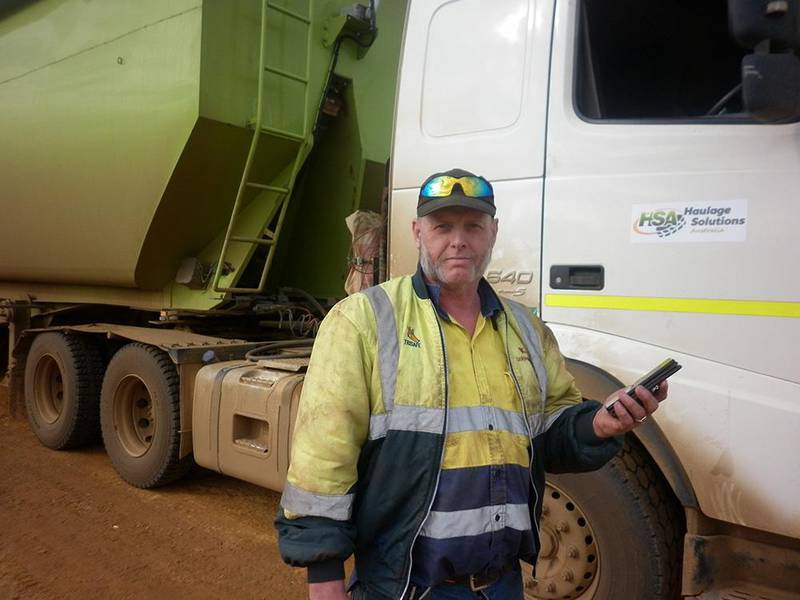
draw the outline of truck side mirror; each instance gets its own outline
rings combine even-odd
[[[744,108],[756,119],[765,122],[779,122],[792,120],[800,117],[800,59],[793,53],[786,54],[749,54],[742,59],[742,91]]]
[[[742,97],[745,110],[757,120],[765,122],[779,122],[792,120],[800,117],[800,60],[795,53],[800,49],[800,8],[797,0],[728,0],[729,31],[738,44],[747,48],[755,49],[755,53],[745,56],[742,61]]]
[[[797,0],[728,0],[729,31],[739,44],[744,47],[753,48],[768,39],[773,50],[792,48],[796,49],[800,48],[800,13]]]

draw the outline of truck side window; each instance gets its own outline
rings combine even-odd
[[[575,74],[575,107],[578,114],[587,119],[606,120],[676,120],[751,121],[743,110],[739,87],[741,80],[741,59],[749,51],[737,45],[728,33],[727,0],[659,0],[655,2],[643,2],[639,0],[581,0]]]
[[[501,10],[482,0],[454,0],[441,4],[430,20],[422,93],[421,122],[423,132],[432,137],[442,137],[501,129],[515,124],[520,116],[524,91],[530,0],[506,0]],[[459,99],[456,110],[453,101],[454,97]]]

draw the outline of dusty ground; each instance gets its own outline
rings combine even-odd
[[[305,572],[285,566],[279,558],[272,522],[280,495],[197,467],[185,480],[154,492],[133,488],[117,477],[101,445],[79,451],[55,452],[41,446],[23,419],[10,419],[5,389],[0,386],[0,599],[146,598],[217,598],[295,600],[305,598]]]

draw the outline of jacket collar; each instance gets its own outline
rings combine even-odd
[[[432,302],[439,316],[445,320],[450,321],[449,317],[441,306],[439,301],[440,291],[440,285],[426,283],[421,266],[418,264],[417,271],[412,277],[412,284],[415,292],[420,299],[431,299]],[[503,312],[503,306],[497,294],[490,284],[482,277],[478,284],[478,294],[480,299],[481,311],[482,315],[486,318],[494,318],[498,313]]]

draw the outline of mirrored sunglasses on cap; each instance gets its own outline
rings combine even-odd
[[[456,184],[460,185],[463,195],[474,198],[493,198],[493,189],[490,183],[481,177],[473,176],[454,177],[449,175],[441,175],[432,178],[424,184],[420,191],[420,196],[427,198],[443,198],[451,195]]]

